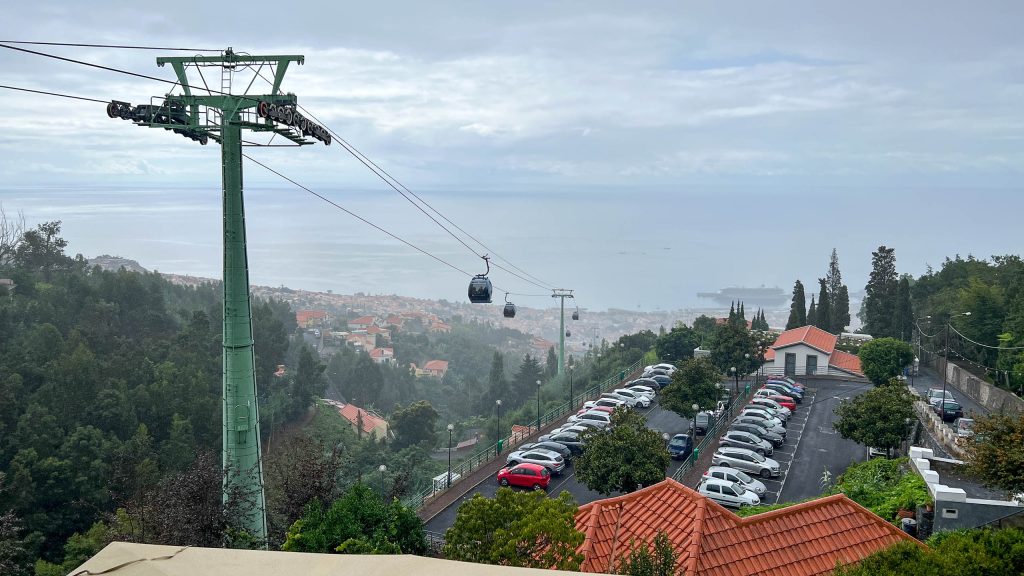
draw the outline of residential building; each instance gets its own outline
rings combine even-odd
[[[709,575],[724,576],[816,576],[832,573],[837,563],[851,564],[898,542],[919,542],[841,493],[745,518],[740,517],[675,480],[669,479],[626,495],[595,501],[580,507],[576,516],[576,527],[586,535],[579,550],[584,556],[581,572],[611,573],[636,545],[651,545],[659,532],[664,532],[679,555],[676,573],[683,576]]]
[[[299,327],[306,328],[321,327],[326,325],[330,319],[329,314],[323,310],[300,310],[296,312],[296,320]]]
[[[323,399],[324,402],[336,408],[339,414],[349,422],[353,428],[360,436],[367,435],[371,435],[378,439],[389,437],[389,426],[387,421],[378,414],[350,403],[346,404],[335,400]]]
[[[372,361],[377,364],[390,364],[395,362],[394,353],[393,348],[375,348],[370,350],[369,354]]]
[[[447,371],[448,370],[449,362],[444,360],[431,360],[426,362],[421,369],[414,364],[410,365],[416,377],[428,377],[443,378]]]
[[[364,330],[366,334],[374,336],[380,335],[385,341],[390,342],[391,340],[391,335],[390,330],[371,325]]]
[[[451,330],[451,326],[439,320],[436,320],[430,324],[428,330],[432,333],[449,333]]]
[[[353,320],[349,320],[347,324],[350,330],[367,330],[371,326],[375,325],[375,316],[363,316]]]
[[[803,375],[837,375],[863,377],[860,360],[856,355],[836,349],[837,336],[813,326],[810,325],[782,332],[766,352],[764,368],[770,374]]]

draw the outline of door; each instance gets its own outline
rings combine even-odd
[[[785,353],[785,375],[795,375],[796,359],[796,353]]]
[[[810,375],[812,374],[816,374],[817,370],[817,361],[818,359],[816,355],[808,355],[806,362],[806,374]]]

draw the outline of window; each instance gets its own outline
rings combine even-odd
[[[518,467],[511,470],[512,475],[513,474],[520,475],[528,475],[528,469]]]
[[[711,473],[711,477],[721,479],[725,479],[725,475],[724,473],[719,471],[716,471]]]
[[[785,375],[791,375],[795,374],[796,362],[796,353],[785,353]]]
[[[719,485],[715,484],[710,484],[706,486],[706,491],[717,494],[720,493],[720,489]]]
[[[817,355],[807,355],[806,374],[817,374]]]
[[[955,519],[958,518],[958,509],[950,508],[943,508],[942,513],[942,517],[945,518]]]

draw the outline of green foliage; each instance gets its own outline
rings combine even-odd
[[[858,355],[860,359],[862,371],[867,378],[876,385],[880,385],[888,383],[890,379],[901,374],[904,368],[913,361],[914,353],[910,345],[903,341],[893,338],[877,338],[865,343],[859,348]]]
[[[584,541],[584,534],[575,529],[574,518],[578,507],[568,492],[564,492],[556,498],[551,498],[541,491],[515,491],[509,488],[499,488],[493,500],[477,494],[460,505],[454,524],[446,533],[443,554],[446,559],[488,564],[576,571],[584,558],[575,550]]]
[[[895,337],[904,341],[910,342],[913,334],[915,320],[910,290],[910,282],[911,278],[906,274],[901,276],[897,289],[896,310],[895,308],[896,317],[894,323]]]
[[[672,382],[662,390],[659,400],[661,406],[687,418],[692,418],[695,414],[692,405],[697,404],[701,410],[715,408],[723,390],[719,387],[720,373],[707,358],[685,359],[678,364],[679,368],[672,376]]]
[[[986,484],[998,487],[1013,493],[1024,492],[1024,414],[993,414],[976,418],[974,442],[969,443],[967,461],[972,472]]]
[[[435,445],[437,440],[435,428],[439,416],[428,401],[418,401],[404,408],[396,410],[392,413],[390,424],[395,436],[393,445],[395,449],[401,449],[414,444],[425,443],[431,448]]]
[[[628,557],[620,561],[616,573],[631,576],[675,576],[678,560],[678,554],[673,547],[671,542],[665,532],[659,530],[651,546],[644,543],[634,543]]]
[[[692,328],[698,337],[700,343],[710,342],[712,340],[717,329],[717,323],[715,319],[703,314],[694,320]]]
[[[692,358],[694,349],[700,345],[701,339],[699,334],[694,330],[683,325],[677,325],[664,335],[657,338],[655,344],[656,358],[674,363],[686,358]]]
[[[807,325],[807,312],[804,286],[800,280],[796,280],[794,286],[789,317],[786,326],[787,330],[800,327]]]
[[[0,574],[15,576],[28,576],[32,573],[33,555],[33,545],[25,536],[22,521],[12,512],[6,512],[0,515]],[[4,478],[0,474],[0,489]]]
[[[648,428],[643,417],[635,412],[620,408],[612,414],[612,427],[604,430],[595,430],[585,433],[586,443],[583,453],[575,462],[576,476],[590,489],[607,496],[615,492],[632,492],[643,486],[649,486],[664,479],[670,459],[663,440],[658,433]]]
[[[897,330],[895,326],[898,285],[898,279],[895,263],[894,249],[881,245],[872,255],[872,269],[865,290],[865,296],[862,307],[862,320],[864,324],[864,331],[877,338],[897,336]]]
[[[806,321],[808,325],[818,326],[818,309],[815,295],[812,294],[811,299],[810,305],[807,311]]]
[[[548,349],[544,370],[545,377],[548,379],[554,378],[558,372],[558,358],[553,346]]]
[[[942,532],[932,537],[927,548],[908,542],[902,542],[869,556],[856,564],[839,568],[834,572],[838,576],[1000,576],[1024,573],[1024,530],[1017,528],[996,529],[982,529]]]
[[[884,448],[897,448],[908,435],[913,421],[916,417],[913,411],[913,398],[904,386],[894,383],[873,388],[855,398],[843,402],[834,410],[838,418],[834,425],[835,430],[844,438],[853,440],[863,445]]]
[[[910,470],[907,458],[891,459],[876,458],[864,462],[852,463],[838,479],[831,492],[844,494],[885,520],[895,523],[897,511],[903,509],[912,510],[932,502],[926,485],[919,475]]]
[[[820,289],[818,297],[816,320],[816,326],[827,332],[831,332],[833,328],[832,315],[831,298],[828,290],[828,286],[825,278],[819,278]]]
[[[302,516],[291,525],[282,549],[286,551],[324,553],[423,554],[427,549],[422,523],[412,509],[404,506],[396,500],[386,505],[377,493],[363,484],[355,484],[343,497],[336,500],[327,509],[316,499],[307,506]]]
[[[752,372],[757,367],[757,357],[756,340],[752,333],[743,325],[732,323],[719,328],[711,345],[711,361],[718,369],[720,374],[732,375],[731,368],[735,366],[737,374],[742,375]]]
[[[746,517],[787,507],[797,504],[798,502],[786,502],[788,503],[765,504],[754,506],[745,506],[737,510],[732,510],[738,517]]]

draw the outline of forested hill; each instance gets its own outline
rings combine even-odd
[[[18,542],[22,553],[59,561],[62,548],[70,534],[87,531],[94,522],[123,507],[129,515],[147,513],[147,501],[163,479],[190,468],[199,453],[212,450],[214,463],[221,441],[221,297],[219,288],[174,286],[158,274],[106,271],[65,255],[66,242],[59,237],[59,223],[47,223],[0,244],[0,277],[14,282],[0,288],[0,540]],[[259,302],[254,304],[258,380],[265,384],[278,364],[285,363],[296,319],[286,303]],[[283,386],[275,406],[280,424],[304,409],[323,391],[318,371],[307,383],[296,377]],[[304,355],[301,348],[290,353],[296,357]]]

